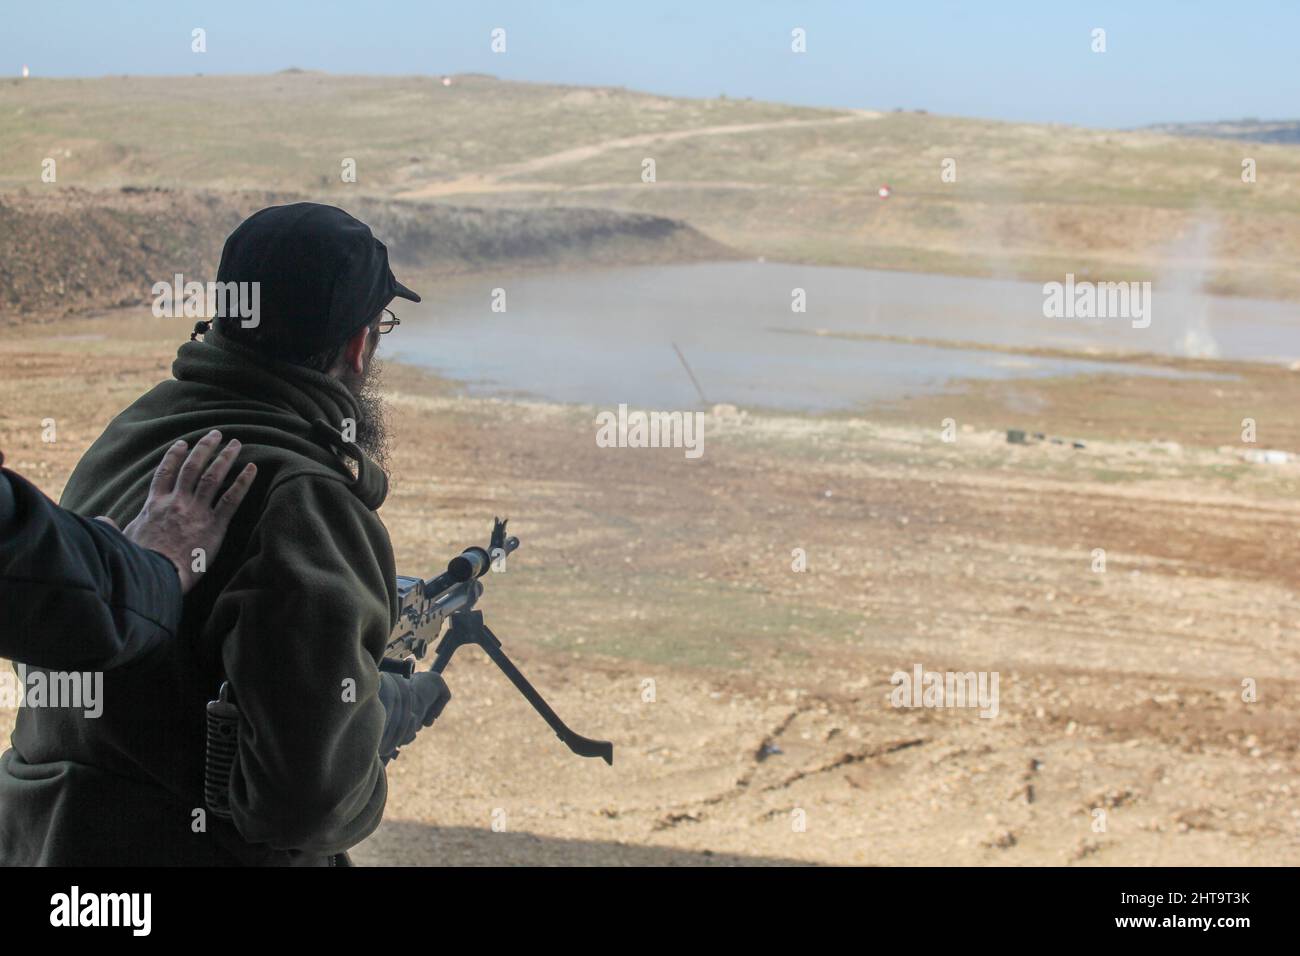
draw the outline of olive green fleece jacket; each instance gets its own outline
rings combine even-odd
[[[84,515],[108,514],[123,526],[141,509],[153,471],[168,447],[180,437],[192,444],[213,428],[243,444],[238,462],[255,462],[259,472],[216,560],[186,599],[179,636],[131,664],[103,674],[103,715],[93,719],[72,708],[22,708],[9,749],[0,759],[0,864],[255,864],[328,865],[378,826],[386,798],[385,772],[377,751],[386,716],[378,695],[378,664],[396,616],[395,570],[388,533],[375,512],[388,490],[383,472],[342,437],[359,412],[351,394],[335,379],[297,367],[266,361],[210,332],[206,341],[183,344],[173,365],[173,380],[162,382],[116,417],[80,461],[64,491],[62,505]],[[203,811],[205,706],[228,679],[241,714],[237,757],[230,778],[231,822]]]

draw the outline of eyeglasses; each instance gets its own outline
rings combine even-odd
[[[381,318],[378,327],[380,334],[387,334],[400,324],[400,320],[390,309],[383,309],[384,318]]]

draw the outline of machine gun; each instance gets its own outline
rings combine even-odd
[[[397,579],[399,598],[399,615],[380,665],[380,669],[410,677],[417,662],[439,636],[444,622],[449,622],[448,630],[437,644],[432,670],[442,674],[457,649],[467,644],[478,644],[572,752],[582,757],[599,757],[612,766],[613,743],[591,739],[575,733],[563,722],[502,650],[501,641],[484,625],[482,612],[474,608],[483,591],[482,576],[498,561],[502,561],[519,547],[519,538],[506,535],[506,520],[496,518],[488,549],[471,546],[449,562],[445,571],[430,580],[399,575]]]

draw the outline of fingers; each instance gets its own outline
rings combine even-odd
[[[249,490],[256,475],[256,465],[249,463],[243,469],[228,489],[217,502],[213,509],[218,520],[224,524],[228,523]]]
[[[452,697],[451,690],[444,685],[443,692],[435,701],[433,705],[425,716],[423,724],[426,727],[431,726],[434,722],[441,714]]]
[[[168,494],[173,490],[180,465],[188,448],[187,443],[180,439],[169,448],[155,471],[150,487],[149,497],[157,497]]]
[[[242,447],[238,439],[232,439],[215,458],[199,480],[195,490],[195,498],[199,503],[210,505],[218,489],[222,486]]]
[[[428,727],[439,717],[451,697],[451,693],[442,676],[430,670],[417,675],[411,680],[420,682],[420,698],[419,705],[421,712],[418,717],[423,726]]]
[[[119,525],[111,517],[102,515],[97,517],[93,520],[99,521],[108,525],[119,531],[121,530]]]
[[[175,491],[192,495],[196,486],[221,438],[221,433],[214,429],[196,443],[181,468],[176,480]]]
[[[242,444],[234,438],[213,457],[221,441],[221,431],[214,429],[200,439],[186,457],[188,446],[184,441],[178,441],[168,449],[156,470],[150,488],[150,498],[154,499],[174,493],[193,498],[196,504],[212,506],[227,524],[247,493],[256,471],[253,465],[248,465],[216,504],[212,505],[213,500],[233,467],[242,449]]]

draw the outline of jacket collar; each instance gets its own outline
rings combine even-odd
[[[341,460],[349,458],[355,462],[355,476],[350,484],[354,493],[370,510],[377,510],[387,495],[387,477],[382,469],[353,442],[345,440],[342,430],[345,421],[359,421],[359,409],[354,397],[342,383],[331,376],[264,356],[221,335],[213,328],[199,341],[187,342],[180,347],[172,368],[175,379],[213,385],[279,407],[301,419],[308,426],[310,440]]]
[[[358,407],[354,397],[340,381],[325,374],[264,356],[223,336],[212,328],[202,342],[194,341],[182,345],[173,364],[173,375],[179,380],[197,381],[222,387],[254,399],[282,407],[309,422],[319,417],[340,429],[346,419],[357,420]]]

